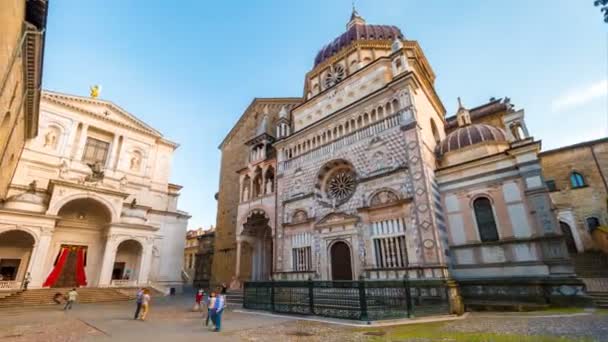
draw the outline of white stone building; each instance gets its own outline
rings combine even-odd
[[[181,289],[184,240],[189,215],[177,208],[180,186],[169,182],[173,152],[179,145],[166,139],[156,130],[109,101],[45,91],[42,96],[38,137],[28,142],[20,158],[15,176],[10,185],[7,200],[0,205],[0,287],[19,287],[28,272],[31,278],[30,289],[44,286],[65,287],[79,285],[93,287],[120,286],[152,283],[162,287]]]

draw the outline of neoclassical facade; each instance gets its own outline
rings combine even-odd
[[[2,287],[18,287],[26,275],[30,274],[30,288],[86,286],[96,287],[150,284],[181,289],[182,279],[184,240],[189,215],[176,207],[181,186],[169,183],[172,155],[178,145],[166,139],[159,132],[111,102],[103,100],[44,91],[42,95],[39,131],[37,138],[28,142],[19,160],[17,171],[10,185],[7,199],[0,206],[0,272],[3,276]]]
[[[462,283],[465,298],[503,291],[484,286],[496,281],[519,278],[534,279],[540,284],[551,278],[546,292],[556,296],[582,294],[582,285],[576,279],[542,174],[539,158],[540,142],[531,137],[525,124],[523,110],[516,110],[508,99],[493,99],[479,107],[468,109],[459,101],[456,115],[446,117],[446,111],[434,87],[435,75],[419,44],[405,37],[398,27],[385,25],[370,25],[354,11],[344,33],[322,48],[316,56],[313,67],[305,76],[303,97],[294,104],[295,99],[255,99],[223,142],[217,229],[219,252],[226,255],[221,269],[214,267],[216,281],[232,281],[235,287],[244,281],[269,279],[298,280],[314,279],[329,280],[428,278],[456,279]],[[539,288],[524,282],[517,290],[535,297]],[[239,191],[226,193],[224,184],[237,176]],[[232,266],[232,275],[224,270]]]

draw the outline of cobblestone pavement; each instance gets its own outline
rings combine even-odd
[[[203,326],[203,314],[189,311],[192,303],[190,298],[173,297],[155,299],[147,322],[134,321],[132,317],[134,306],[133,302],[77,305],[71,312],[63,312],[60,307],[22,308],[0,310],[0,341],[20,342],[39,341],[61,342],[66,341],[168,341],[172,342],[187,341],[247,341],[251,342],[300,341],[312,342],[321,341],[367,341],[372,340],[391,341],[389,328],[364,329],[279,317],[273,317],[228,311],[225,315],[223,332],[218,334]],[[588,337],[598,341],[608,341],[608,314],[599,314],[540,317],[531,317],[519,315],[497,315],[486,313],[479,313],[462,320],[441,323],[437,323],[431,328],[451,332],[491,332],[505,334],[562,336],[571,337]],[[416,338],[394,341],[436,341],[436,339]],[[387,335],[378,337],[378,333]]]
[[[464,332],[491,332],[505,334],[536,335],[546,335],[570,337],[588,337],[598,341],[608,341],[608,315],[602,314],[592,314],[570,315],[563,317],[558,315],[541,317],[533,317],[522,315],[495,315],[489,314],[475,313],[466,319],[447,323],[443,328],[449,331]]]

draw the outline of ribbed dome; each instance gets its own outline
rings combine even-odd
[[[507,142],[506,134],[502,129],[486,124],[471,124],[460,127],[449,134],[447,136],[437,147],[437,153],[441,155],[453,151],[469,146],[484,142]]]
[[[316,56],[314,65],[316,66],[337,53],[343,48],[358,40],[388,40],[392,41],[396,38],[403,39],[405,38],[398,27],[389,25],[372,25],[357,23],[348,27],[347,31],[322,48]]]

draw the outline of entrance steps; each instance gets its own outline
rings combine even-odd
[[[27,306],[50,305],[55,305],[54,297],[56,293],[66,294],[72,288],[46,288],[44,289],[32,289],[25,291],[21,290],[12,292],[8,295],[3,297],[0,293],[0,308],[11,308]],[[78,296],[77,303],[94,303],[109,302],[126,301],[134,299],[137,289],[135,288],[77,288]],[[152,296],[160,294],[153,290]],[[65,303],[63,297],[60,302]]]
[[[225,295],[228,307],[235,308],[242,308],[244,299],[243,300],[244,295],[243,290],[229,290]]]

